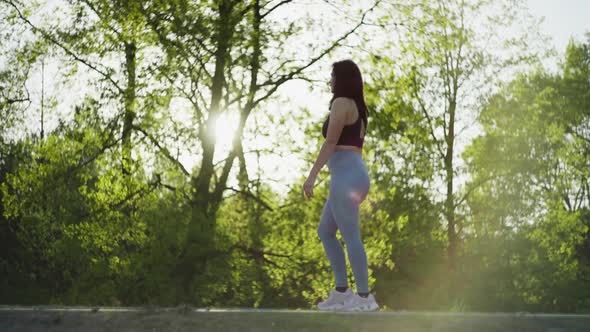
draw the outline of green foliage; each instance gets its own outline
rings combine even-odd
[[[505,291],[482,303],[473,296],[473,306],[488,308],[499,306],[508,310],[524,310],[585,312],[589,310],[587,297],[588,279],[586,275],[588,268],[585,250],[589,235],[588,212],[588,156],[590,149],[586,128],[590,115],[583,106],[588,104],[587,81],[590,55],[586,46],[571,43],[568,47],[562,74],[549,74],[541,70],[521,75],[498,94],[490,98],[480,117],[485,133],[474,141],[464,154],[474,178],[473,183],[483,183],[468,200],[473,217],[470,224],[473,234],[468,238],[471,260],[487,261],[482,271],[496,271],[497,281]],[[478,281],[480,289],[472,290],[474,294],[488,293],[490,281]],[[484,275],[472,274],[474,279]],[[482,243],[494,244],[480,247]]]
[[[68,16],[53,29],[33,28],[27,20],[39,7],[0,0],[2,34],[0,82],[0,246],[0,297],[7,303],[25,304],[176,305],[182,302],[200,306],[311,308],[333,288],[333,274],[316,230],[328,191],[328,172],[320,174],[312,200],[303,199],[299,177],[285,196],[280,198],[261,177],[254,179],[246,167],[242,143],[219,164],[215,143],[207,140],[209,116],[237,109],[245,125],[247,115],[287,80],[309,76],[288,55],[300,60],[302,50],[286,48],[293,35],[314,28],[311,21],[283,23],[262,14],[274,4],[267,1],[151,1],[147,2],[69,1]],[[397,27],[391,46],[400,53],[370,55],[365,62],[366,98],[371,115],[363,154],[371,179],[370,192],[360,211],[361,232],[369,263],[369,287],[387,309],[429,309],[459,311],[590,311],[590,191],[588,184],[590,165],[590,54],[588,44],[569,43],[559,74],[539,69],[523,72],[497,90],[500,72],[517,65],[534,63],[535,53],[521,50],[521,39],[497,40],[493,30],[487,37],[517,54],[507,59],[481,46],[486,39],[464,19],[485,14],[485,29],[509,24],[518,18],[518,8],[490,12],[494,1],[419,1],[390,5],[376,22],[387,28]],[[26,134],[19,140],[9,135],[19,130],[32,103],[25,84],[45,57],[60,59],[65,79],[75,83],[82,68],[91,73],[91,91],[73,102],[72,121],[62,119],[44,135]],[[442,156],[455,137],[449,137],[449,114],[475,110],[484,133],[473,140],[462,155],[467,167],[458,170]],[[450,176],[463,171],[471,177],[466,187],[447,194],[456,220],[459,247],[455,272],[448,269],[448,209],[438,187]],[[311,151],[295,151],[311,162],[318,152],[318,122],[303,129]],[[183,151],[197,157],[194,168],[187,171],[178,159]],[[174,119],[177,109],[188,109],[192,119]],[[60,115],[62,104],[48,104],[47,112]],[[291,116],[301,125],[309,116],[309,112]],[[203,190],[194,183],[209,170]],[[212,145],[210,164],[199,160]],[[224,173],[240,187],[229,188]],[[349,285],[355,280],[349,266]],[[239,172],[231,163],[239,159]]]

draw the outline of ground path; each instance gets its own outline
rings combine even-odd
[[[505,313],[469,313],[386,311],[362,313],[324,312],[309,310],[276,309],[220,308],[196,308],[184,306],[166,308],[162,307],[106,307],[12,306],[2,305],[0,309],[0,331],[85,331],[89,332],[110,331],[136,332],[143,331],[221,331],[226,332],[237,331],[241,332],[252,331],[323,331],[383,331],[424,332],[428,331],[463,332],[513,331],[526,332],[590,332],[590,315],[557,314]]]

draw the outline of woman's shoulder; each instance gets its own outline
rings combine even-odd
[[[354,99],[347,97],[336,97],[332,102],[332,109],[336,108],[339,109],[350,110],[355,108],[356,104],[354,100]]]
[[[353,103],[355,102],[353,98],[349,97],[341,96],[340,97],[336,97],[332,102],[333,103],[337,103],[335,102],[342,103]]]

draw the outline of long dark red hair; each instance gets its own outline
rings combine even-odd
[[[364,99],[363,84],[362,76],[359,67],[351,60],[348,59],[332,63],[332,72],[335,78],[335,82],[333,91],[333,95],[331,99],[329,108],[331,109],[331,105],[335,98],[342,97],[347,97],[354,100],[360,113],[365,123],[365,128],[367,128],[368,116],[368,110]]]

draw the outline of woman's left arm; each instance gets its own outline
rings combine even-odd
[[[346,120],[346,113],[349,106],[348,102],[343,98],[336,98],[333,102],[331,109],[329,122],[325,141],[322,146],[314,164],[310,171],[307,179],[304,184],[304,193],[310,198],[313,194],[313,186],[318,174],[334,152],[337,143]]]

